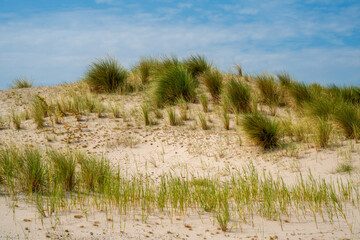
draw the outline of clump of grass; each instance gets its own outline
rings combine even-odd
[[[341,163],[341,165],[340,163],[336,169],[336,173],[346,173],[350,174],[354,169],[354,166],[350,163]]]
[[[110,108],[114,118],[120,118],[120,105],[118,103],[114,103],[110,105]]]
[[[289,88],[289,92],[298,107],[301,107],[306,103],[311,101],[313,97],[313,95],[309,87],[304,83],[300,83],[293,81]]]
[[[142,84],[147,84],[150,80],[153,69],[156,63],[156,60],[150,57],[146,58],[141,58],[141,59],[138,64],[137,63],[136,70],[138,75],[141,80]]]
[[[228,102],[235,113],[245,112],[246,113],[251,111],[251,96],[250,91],[251,91],[249,86],[239,80],[233,78],[226,84],[224,93],[225,101]]]
[[[280,73],[276,74],[276,75],[279,80],[281,86],[286,88],[290,86],[294,81],[291,77],[289,73],[285,72]]]
[[[222,111],[222,119],[221,117],[223,124],[223,125],[225,129],[225,130],[229,130],[230,128],[230,118],[229,114],[227,110],[227,108],[223,108]]]
[[[243,129],[250,139],[254,141],[257,144],[261,146],[265,149],[271,149],[277,147],[279,144],[279,139],[280,133],[279,122],[275,120],[272,120],[258,112],[258,113],[245,114],[241,122]]]
[[[18,166],[19,174],[19,178],[23,189],[31,193],[41,191],[45,187],[47,179],[48,169],[43,157],[38,149],[32,148],[27,146],[21,153],[19,159],[19,168]]]
[[[104,190],[105,183],[111,179],[111,168],[109,162],[105,159],[98,159],[94,157],[88,157],[80,154],[78,157],[78,161],[81,167],[80,174],[81,179],[84,186],[88,191],[95,191],[97,190],[101,192]]]
[[[243,76],[243,73],[241,65],[237,64],[234,65],[234,66],[237,72],[237,75],[241,77]]]
[[[33,86],[33,82],[24,77],[20,78],[17,78],[13,80],[12,81],[11,89],[29,88],[31,88]]]
[[[269,106],[271,107],[275,107],[279,104],[280,100],[280,92],[274,78],[271,74],[267,73],[262,74],[255,77],[257,86],[260,92],[261,97],[263,102]]]
[[[310,116],[312,116],[316,118],[321,118],[326,120],[334,113],[335,109],[335,105],[334,100],[323,97],[317,97],[312,101],[304,105],[305,109],[306,109]]]
[[[178,99],[177,104],[179,105],[180,111],[180,117],[182,121],[184,121],[188,120],[187,111],[188,108],[187,103],[183,97],[182,97]]]
[[[88,69],[85,74],[84,81],[89,84],[92,90],[100,92],[113,92],[123,88],[126,84],[126,78],[128,77],[128,73],[126,69],[121,66],[115,58],[108,56],[103,59],[97,59],[96,62],[91,63]]]
[[[317,143],[320,148],[324,148],[327,147],[330,139],[330,135],[332,131],[332,126],[326,119],[322,118],[319,117],[317,121],[316,137]]]
[[[105,117],[104,113],[106,110],[106,108],[103,103],[99,102],[97,102],[96,101],[95,106],[94,108],[97,114],[98,118],[102,118]]]
[[[151,83],[151,96],[158,107],[162,107],[163,105],[175,103],[179,98],[183,97],[187,101],[193,101],[195,98],[195,81],[187,70],[183,66],[174,64],[162,69],[162,70],[156,73],[154,80]]]
[[[208,112],[208,99],[206,95],[205,94],[201,94],[200,99],[200,103],[201,101],[202,108],[205,113]]]
[[[149,108],[147,104],[142,104],[141,106],[142,114],[145,126],[146,126],[150,125],[151,121],[150,122],[149,112]]]
[[[354,105],[343,102],[337,103],[337,107],[334,113],[334,119],[343,130],[347,138],[359,138],[360,128],[360,117],[358,109],[354,106]]]
[[[173,109],[175,108],[169,107],[167,108],[167,112],[169,123],[172,126],[174,126],[178,124],[178,121],[175,110]]]
[[[207,70],[202,76],[202,80],[210,94],[211,94],[213,102],[216,103],[218,103],[220,99],[220,95],[222,90],[223,84],[223,76],[221,72],[219,70],[215,69],[209,69],[211,70]]]
[[[19,169],[17,165],[19,160],[19,153],[18,149],[13,146],[7,146],[7,148],[1,148],[0,151],[0,183],[5,183],[8,188],[9,192],[14,195],[15,191],[15,180],[17,176],[18,178],[18,171]]]
[[[360,88],[355,86],[349,86],[339,87],[335,85],[331,85],[327,90],[327,91],[333,98],[341,100],[345,102],[355,104],[359,104],[360,102]]]
[[[228,185],[226,184],[225,184],[223,189],[219,191],[217,195],[218,203],[218,209],[216,214],[216,218],[220,226],[221,230],[225,232],[226,231],[228,230],[228,224],[230,220],[229,204],[228,200],[229,198],[228,194],[229,195]]]
[[[16,110],[12,110],[11,117],[12,122],[16,130],[22,129],[21,128],[22,116],[19,114],[14,111]]]
[[[44,98],[43,98],[38,95],[36,95],[33,100],[31,106],[31,114],[34,120],[37,125],[37,128],[41,128],[44,127],[44,119],[47,115],[49,106],[48,105]]]
[[[209,129],[209,127],[207,123],[206,116],[205,114],[201,113],[198,114],[198,119],[200,123],[202,129],[205,130]]]
[[[185,59],[183,63],[185,67],[194,79],[199,76],[203,73],[211,69],[211,65],[205,57],[200,55],[191,55],[189,58]]]
[[[75,155],[70,152],[64,153],[66,152],[62,152],[55,150],[48,150],[47,155],[53,165],[54,175],[57,184],[61,184],[66,191],[72,191],[74,188],[76,184],[76,161],[74,156]]]

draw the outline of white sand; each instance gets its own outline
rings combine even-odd
[[[47,119],[47,127],[38,131],[32,119],[23,121],[20,130],[16,130],[12,127],[0,131],[0,143],[30,144],[36,146],[63,149],[79,149],[92,154],[104,155],[115,165],[119,165],[124,173],[147,172],[155,180],[160,174],[171,172],[179,174],[189,172],[197,175],[218,175],[223,178],[229,175],[228,170],[233,171],[247,165],[251,160],[258,170],[269,172],[276,176],[283,177],[286,183],[291,184],[301,172],[305,177],[310,169],[315,178],[323,178],[329,181],[339,178],[346,179],[350,176],[346,174],[334,173],[339,163],[351,162],[355,168],[350,177],[359,183],[360,155],[360,144],[338,139],[331,148],[319,151],[310,144],[298,144],[296,150],[280,150],[266,154],[258,147],[251,144],[244,136],[231,118],[231,130],[227,131],[223,130],[219,115],[214,106],[210,104],[210,130],[204,131],[198,126],[193,129],[197,112],[201,110],[201,104],[192,104],[190,108],[190,120],[181,126],[169,126],[165,110],[164,117],[155,126],[145,127],[141,120],[139,107],[142,102],[142,97],[133,95],[121,96],[103,96],[103,103],[116,100],[124,104],[128,120],[110,118],[111,114],[106,112],[106,118],[99,118],[94,114],[82,117],[83,121],[77,122],[74,116],[63,117],[66,124],[80,140],[67,144],[68,134],[54,134],[53,130],[57,133],[65,132],[64,125],[55,125],[54,130]],[[348,207],[349,221],[353,228],[353,235],[343,219],[333,223],[318,221],[318,228],[310,214],[306,219],[290,216],[283,224],[283,230],[279,221],[271,221],[256,217],[254,226],[242,223],[240,228],[238,222],[230,224],[231,229],[225,233],[218,229],[214,216],[193,211],[188,215],[171,218],[161,213],[154,213],[143,223],[140,212],[123,216],[114,213],[110,217],[99,211],[89,211],[87,218],[81,210],[59,214],[58,218],[43,218],[43,224],[33,204],[20,200],[14,203],[4,194],[0,199],[0,238],[21,239],[26,238],[33,239],[54,238],[89,239],[239,239],[360,239],[360,210]],[[65,87],[59,86],[0,91],[0,116],[4,118],[13,110],[21,111],[27,108],[33,96],[39,94],[49,100],[66,92]],[[13,215],[13,203],[18,205]],[[81,219],[74,218],[74,215],[83,215]],[[106,221],[109,217],[113,221]],[[23,220],[30,219],[29,223]],[[136,106],[138,110],[132,110]]]

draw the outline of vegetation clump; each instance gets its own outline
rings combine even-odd
[[[280,133],[279,122],[271,119],[265,116],[258,112],[258,113],[245,114],[241,122],[243,129],[250,139],[254,141],[257,144],[261,146],[265,149],[271,149],[277,147],[279,144]]]
[[[247,113],[251,111],[251,90],[249,86],[245,83],[238,79],[233,78],[225,85],[224,94],[224,101],[229,103],[233,112],[238,113],[242,112]]]
[[[150,57],[148,58],[141,58],[141,60],[140,60],[135,68],[135,70],[142,83],[142,84],[146,84],[151,81],[152,74],[154,70],[156,63],[157,63],[156,59]]]
[[[347,102],[340,102],[339,104],[338,102],[336,109],[334,113],[334,118],[336,122],[344,132],[346,137],[349,138],[359,138],[360,130],[360,118],[359,111],[354,105],[346,103]]]
[[[127,70],[121,66],[115,58],[108,56],[103,59],[99,59],[95,62],[91,63],[87,71],[86,71],[84,79],[86,83],[88,83],[92,90],[99,92],[113,92],[118,90],[123,91],[126,85],[126,81],[128,74]]]
[[[179,98],[183,97],[187,101],[194,101],[196,96],[195,92],[196,84],[192,76],[182,65],[174,64],[167,67],[163,69],[163,71],[157,73],[153,80],[151,84],[150,94],[156,106],[161,107],[168,104],[174,104]]]
[[[255,77],[257,86],[260,92],[261,97],[263,102],[269,106],[271,107],[275,107],[279,104],[280,100],[280,92],[277,83],[275,82],[275,78],[270,74],[265,74],[265,73]]]
[[[198,55],[191,55],[189,58],[185,59],[183,63],[185,67],[194,79],[195,79],[203,73],[210,70],[212,65],[212,64],[208,62],[208,61],[204,56]]]
[[[223,87],[223,76],[221,72],[219,70],[215,69],[210,69],[212,70],[207,70],[202,76],[202,80],[210,94],[211,94],[213,102],[216,103],[218,103],[220,99],[220,95]]]
[[[11,89],[29,88],[33,87],[33,82],[24,77],[20,78],[17,78],[12,81]]]

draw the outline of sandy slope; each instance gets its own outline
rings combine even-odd
[[[64,124],[52,126],[48,119],[46,128],[38,130],[31,119],[23,121],[21,130],[16,130],[11,126],[0,131],[0,143],[30,144],[44,148],[51,147],[61,149],[80,149],[86,152],[105,156],[115,165],[119,165],[123,172],[134,173],[138,172],[150,174],[156,180],[160,174],[169,172],[180,173],[191,173],[197,175],[217,175],[221,177],[227,177],[229,172],[238,169],[252,161],[258,169],[283,177],[286,182],[292,184],[300,172],[305,175],[311,170],[313,176],[333,180],[338,178],[347,179],[348,175],[334,172],[339,163],[351,161],[356,169],[360,169],[360,143],[336,139],[335,144],[329,149],[319,151],[309,144],[298,144],[296,148],[266,153],[248,141],[231,119],[231,131],[223,131],[217,108],[210,106],[209,120],[210,130],[204,131],[196,123],[196,115],[201,109],[201,104],[192,104],[189,111],[191,119],[181,126],[168,126],[165,110],[163,119],[158,120],[158,125],[145,127],[141,120],[139,107],[142,101],[142,96],[136,95],[116,96],[103,96],[101,98],[105,105],[116,100],[123,104],[127,115],[126,119],[114,119],[109,112],[104,118],[99,118],[94,114],[84,115],[79,123],[74,116],[64,117]],[[115,213],[110,216],[98,211],[89,211],[87,218],[81,210],[62,214],[55,218],[45,218],[43,225],[33,205],[22,200],[14,203],[4,195],[0,197],[0,237],[40,239],[49,237],[54,238],[62,238],[125,239],[261,239],[360,239],[360,224],[359,209],[348,209],[354,234],[351,234],[344,220],[331,223],[320,221],[317,228],[312,217],[298,219],[294,216],[290,216],[281,228],[279,221],[272,221],[256,218],[254,225],[232,223],[233,227],[228,233],[218,230],[214,217],[194,211],[188,216],[181,216],[177,219],[154,213],[145,221],[141,221],[141,214],[137,213],[121,216]],[[76,85],[60,86],[0,91],[0,116],[5,119],[12,110],[22,111],[29,107],[29,103],[36,93],[48,100],[65,95],[69,88],[76,88]],[[359,171],[355,170],[350,177],[359,183]],[[70,138],[63,126],[68,126],[76,138]],[[81,219],[74,218],[74,215],[83,215]]]

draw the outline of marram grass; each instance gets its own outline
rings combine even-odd
[[[215,69],[212,69],[205,72],[204,72],[201,79],[204,84],[211,95],[214,103],[218,103],[220,100],[220,96],[222,91],[223,85],[223,76],[221,72],[219,70]]]
[[[183,63],[185,67],[194,79],[201,75],[203,73],[210,70],[212,65],[204,56],[198,55],[191,55],[191,56],[186,59],[185,59]]]
[[[84,81],[90,85],[91,89],[100,92],[113,92],[118,90],[122,90],[126,85],[126,80],[128,76],[127,70],[121,66],[115,58],[108,56],[103,59],[98,59],[90,64],[88,69],[85,74]]]
[[[265,149],[269,149],[277,147],[279,144],[280,132],[279,123],[277,120],[273,120],[269,118],[258,112],[259,113],[252,113],[244,115],[241,121],[241,125],[244,131],[250,139],[256,143],[256,144],[261,146]]]
[[[223,94],[224,101],[230,104],[231,108],[235,113],[239,113],[243,112],[246,113],[251,111],[251,90],[249,86],[245,83],[238,79],[232,78],[231,78],[227,84],[225,86]]]
[[[128,215],[140,211],[143,219],[154,213],[163,213],[171,216],[178,215],[187,215],[190,211],[207,212],[209,217],[212,217],[224,232],[235,226],[229,223],[241,224],[245,222],[252,222],[256,215],[272,220],[277,218],[281,225],[282,219],[292,214],[302,217],[312,216],[316,222],[318,216],[327,217],[331,223],[340,217],[347,222],[347,216],[344,208],[351,204],[354,208],[359,208],[359,195],[358,186],[355,182],[332,181],[328,183],[324,180],[314,178],[310,172],[305,179],[301,174],[293,184],[287,185],[282,178],[273,178],[270,174],[258,172],[252,163],[235,172],[229,172],[229,177],[221,180],[216,177],[197,177],[191,174],[185,177],[168,174],[161,175],[158,182],[151,180],[147,174],[143,175],[138,173],[131,175],[124,174],[117,168],[111,167],[108,161],[99,157],[74,154],[70,165],[66,171],[58,170],[51,166],[53,161],[46,161],[48,155],[35,148],[17,148],[1,147],[0,152],[0,176],[2,180],[0,184],[4,186],[7,191],[15,197],[19,193],[26,193],[30,200],[34,202],[41,216],[52,216],[76,209],[80,206],[85,209],[101,209],[111,216],[113,214]],[[66,178],[69,174],[68,169],[74,169],[74,160],[76,160],[75,176],[76,182],[71,188],[66,184],[60,184],[56,172]],[[67,158],[69,153],[61,152],[56,152],[56,158]],[[351,224],[348,224],[351,231]]]
[[[271,74],[267,73],[262,73],[264,74],[258,75],[255,78],[257,87],[260,93],[261,98],[262,102],[263,102],[269,106],[273,107],[278,105],[280,101],[280,91],[278,85],[275,81],[275,79]]]
[[[195,90],[196,85],[194,80],[190,73],[181,65],[169,65],[171,66],[164,68],[162,72],[158,72],[151,83],[150,95],[157,106],[161,107],[168,104],[174,104],[179,98],[183,97],[187,101],[194,101],[196,95]]]
[[[24,77],[20,78],[17,78],[12,81],[11,89],[29,88],[33,87],[33,82]]]

